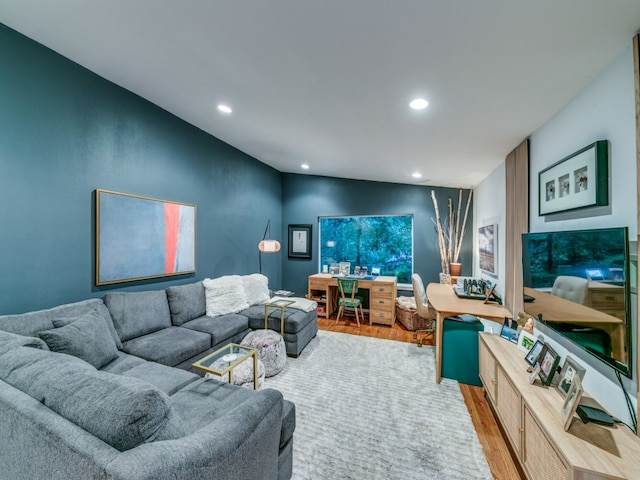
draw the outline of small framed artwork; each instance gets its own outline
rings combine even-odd
[[[340,275],[345,276],[349,276],[350,274],[350,262],[340,262],[339,267],[339,271]]]
[[[500,336],[514,343],[518,342],[519,333],[517,329],[517,320],[512,318],[506,318],[503,324],[501,331]]]
[[[518,338],[518,348],[527,353],[530,351],[536,342],[537,339],[531,334],[526,331],[520,330]]]
[[[311,247],[312,225],[308,224],[303,225],[288,225],[288,257],[290,258],[311,259]]]
[[[538,176],[539,186],[539,216],[575,209],[607,205],[608,201],[608,144],[607,140],[601,140],[579,150],[540,172]]]
[[[567,393],[562,409],[562,415],[565,432],[569,430],[572,420],[580,401],[583,392],[582,383],[579,377],[575,376],[573,381]]]
[[[577,378],[581,381],[583,380],[586,370],[578,365],[571,357],[567,356],[565,360],[561,371],[557,388],[563,398],[565,399],[575,379]]]
[[[537,361],[540,363],[540,369],[539,376],[544,386],[545,385],[550,385],[552,381],[560,360],[559,356],[549,345],[545,344]]]
[[[525,357],[525,362],[526,360],[529,365],[533,366],[537,363],[545,344],[539,340],[536,341]]]
[[[479,266],[482,271],[495,276],[498,272],[497,267],[497,241],[498,239],[497,224],[483,226],[478,228],[478,246]]]

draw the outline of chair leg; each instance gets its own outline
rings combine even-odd
[[[358,309],[357,305],[354,309],[355,314],[358,328],[360,327],[360,322],[358,313]]]
[[[341,315],[343,312],[344,307],[342,306],[340,306],[338,312],[335,324],[333,325],[337,325]]]

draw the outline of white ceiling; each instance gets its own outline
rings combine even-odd
[[[101,0],[0,0],[0,21],[280,171],[380,181],[468,187],[479,184],[517,144],[544,123],[627,48],[640,25],[640,0]],[[408,109],[409,100],[422,95],[430,101],[429,108],[420,112]],[[218,103],[230,104],[234,112],[227,116],[215,110]],[[410,173],[419,171],[425,176],[417,182]],[[302,162],[311,165],[307,173],[300,170]]]

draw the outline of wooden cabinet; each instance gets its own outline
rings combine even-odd
[[[485,388],[488,400],[493,406],[497,418],[528,479],[533,480],[560,480],[635,479],[640,478],[640,441],[625,426],[605,427],[590,423],[585,425],[575,415],[568,432],[564,431],[561,411],[564,400],[554,388],[542,386],[538,379],[532,386],[528,381],[527,365],[524,359],[524,353],[513,344],[496,335],[481,333],[479,337],[480,376]]]
[[[380,276],[373,280],[359,280],[357,288],[369,291],[369,323],[391,325],[395,324],[397,287],[397,282],[395,277]],[[308,277],[308,298],[318,302],[318,317],[329,318],[337,308],[338,294],[338,286],[337,279],[328,274],[315,274]]]

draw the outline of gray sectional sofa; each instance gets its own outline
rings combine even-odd
[[[239,342],[253,328],[264,328],[264,307],[258,304],[238,313],[207,318],[202,281],[165,290],[130,293],[107,293],[103,299],[92,299],[25,314],[0,316],[0,473],[11,479],[197,479],[287,479],[291,477],[295,406],[275,390],[254,391],[206,378],[189,369],[194,361],[230,342]],[[284,335],[288,353],[297,356],[317,332],[317,313],[287,310]],[[269,326],[280,329],[280,311],[270,314]]]

